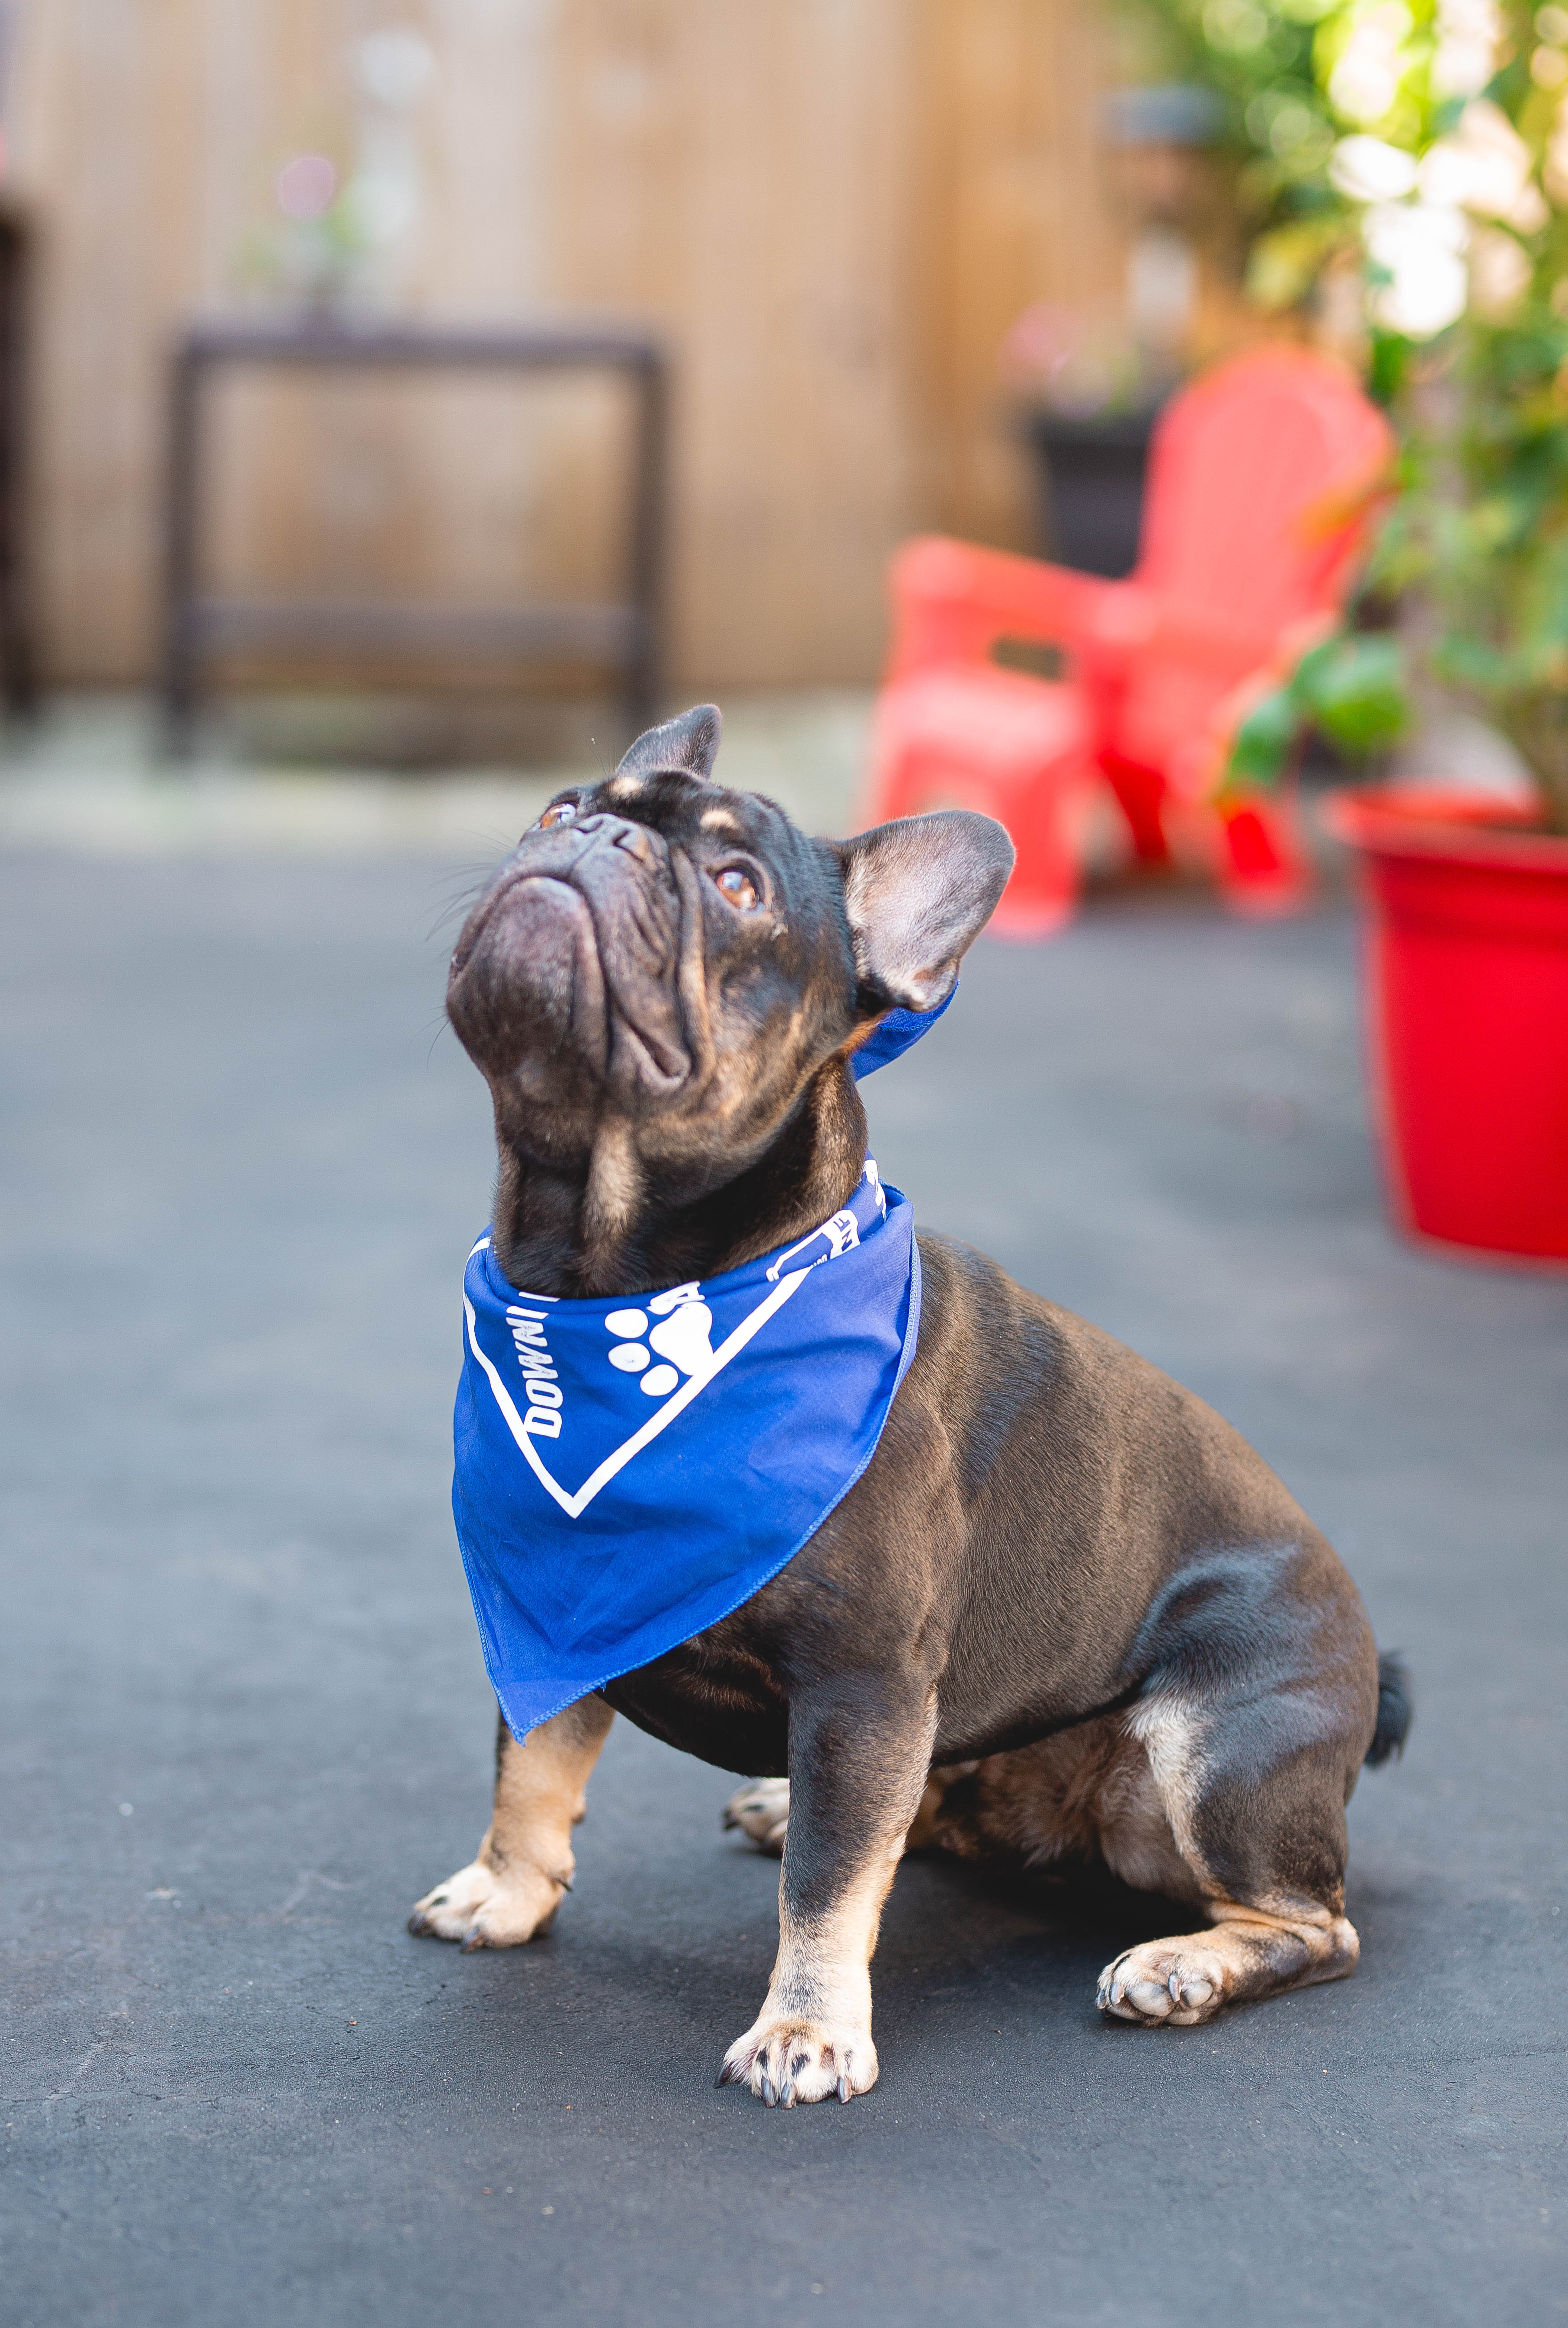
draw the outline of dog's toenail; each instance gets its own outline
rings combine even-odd
[[[479,1928],[476,1923],[469,1931],[462,1943],[460,1952],[466,1953],[474,1952],[480,1948],[483,1944]]]
[[[1169,1977],[1168,1984],[1169,1990],[1173,2001],[1179,2002],[1181,1997],[1181,1980],[1179,1972],[1173,1969]]]
[[[765,2106],[772,2107],[775,2105],[777,2097],[770,2079],[765,2072],[761,2079],[761,2091]]]
[[[849,2102],[850,2094],[847,2076],[840,2074],[837,2083],[837,2095],[840,2104]]]

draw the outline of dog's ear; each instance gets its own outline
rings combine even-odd
[[[961,960],[995,908],[1015,863],[1013,847],[1002,824],[976,812],[953,810],[892,821],[838,845],[856,967],[860,981],[888,1005],[924,1011],[934,1009],[953,990]]]
[[[721,737],[722,716],[717,705],[698,705],[676,718],[644,732],[628,749],[615,773],[645,775],[681,771],[702,780],[710,774]]]

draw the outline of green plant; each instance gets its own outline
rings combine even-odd
[[[1457,409],[1453,427],[1412,427],[1406,440],[1404,488],[1384,527],[1371,572],[1385,588],[1421,592],[1436,615],[1430,661],[1434,675],[1486,711],[1512,740],[1537,780],[1548,828],[1568,832],[1568,324],[1538,295],[1509,323],[1493,324],[1471,317],[1457,334],[1449,379]]]
[[[1223,785],[1226,793],[1275,784],[1287,768],[1305,731],[1315,728],[1347,756],[1363,756],[1394,741],[1407,724],[1408,704],[1403,661],[1397,641],[1387,634],[1359,634],[1342,631],[1304,652],[1289,674],[1253,703],[1235,731]]]
[[[1332,183],[1329,171],[1338,133],[1316,62],[1322,30],[1341,10],[1340,0],[1120,0],[1123,71],[1133,81],[1173,80],[1206,89],[1214,104],[1213,148],[1229,170],[1250,296],[1270,311],[1295,305],[1309,296],[1329,265],[1353,253],[1357,231],[1352,210]]]
[[[1362,294],[1376,377],[1392,398],[1402,442],[1398,473],[1368,568],[1370,587],[1423,605],[1410,679],[1429,673],[1482,709],[1515,742],[1535,777],[1547,828],[1568,833],[1568,8],[1510,0],[1350,0],[1324,11],[1313,37],[1313,69],[1330,116],[1342,130],[1326,167],[1360,239]],[[1342,741],[1385,739],[1394,704],[1411,693],[1393,644],[1347,634],[1310,652],[1275,695],[1254,706],[1235,736],[1226,783],[1272,781],[1302,725],[1313,722]]]

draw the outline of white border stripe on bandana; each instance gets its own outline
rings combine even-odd
[[[797,1290],[815,1263],[781,1278],[756,1309],[734,1329],[712,1356],[711,1363],[691,1376],[633,1436],[605,1460],[574,1495],[562,1488],[542,1463],[497,1369],[478,1344],[475,1310],[465,1291],[464,1301],[469,1343],[488,1380],[514,1441],[543,1486],[568,1517],[577,1518],[602,1488],[694,1400]],[[472,1249],[474,1253],[486,1250],[491,1241],[484,1237]]]

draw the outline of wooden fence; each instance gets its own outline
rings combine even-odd
[[[881,574],[892,543],[933,522],[992,540],[1027,539],[1028,474],[1010,437],[995,361],[1007,325],[1029,301],[1101,296],[1121,263],[1096,143],[1098,0],[25,0],[7,100],[12,185],[37,221],[33,531],[45,668],[59,679],[126,681],[149,672],[156,639],[165,353],[175,321],[261,297],[278,165],[299,149],[348,156],[355,130],[346,59],[369,33],[402,23],[423,33],[436,66],[416,116],[423,220],[400,291],[414,314],[494,320],[544,310],[649,320],[665,334],[676,365],[671,657],[681,682],[709,687],[861,680],[875,671],[882,634]],[[224,582],[257,591],[292,584],[493,597],[510,589],[589,590],[615,549],[618,420],[612,391],[267,381],[225,390],[223,490],[208,550]]]

